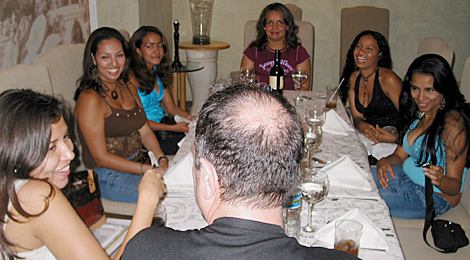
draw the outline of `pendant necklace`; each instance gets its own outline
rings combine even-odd
[[[117,100],[118,96],[118,92],[117,94],[116,90],[112,90],[114,91],[111,91],[111,97],[115,100]]]
[[[367,88],[368,79],[378,70],[378,67],[376,67],[372,73],[367,76],[365,76],[360,72],[361,77],[363,77],[365,82],[364,83],[363,101],[363,102],[362,106],[363,105],[365,111],[365,104]],[[366,120],[365,116],[364,119],[365,120]]]

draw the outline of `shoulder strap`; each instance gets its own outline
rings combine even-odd
[[[430,247],[439,252],[444,253],[451,253],[452,251],[443,250],[435,247],[429,244],[426,237],[428,231],[434,221],[435,215],[434,205],[433,198],[433,186],[430,178],[426,176],[425,179],[425,189],[426,207],[425,224],[423,230],[423,238],[426,244]]]

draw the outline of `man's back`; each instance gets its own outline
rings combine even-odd
[[[184,231],[176,231],[172,229],[159,227],[153,227],[140,232],[130,241],[125,250],[122,259],[221,259],[227,260],[232,259],[358,259],[349,253],[321,248],[310,248],[302,246],[293,238],[287,237],[280,226],[236,218],[219,218],[207,227],[200,230]]]

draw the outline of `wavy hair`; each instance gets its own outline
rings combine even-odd
[[[285,41],[286,45],[287,45],[294,49],[301,45],[298,37],[297,36],[299,30],[297,25],[295,24],[293,15],[288,8],[284,5],[280,3],[272,3],[264,8],[261,13],[258,20],[256,25],[257,35],[256,39],[250,43],[249,47],[253,47],[256,46],[260,51],[265,49],[267,45],[268,40],[267,35],[265,30],[267,19],[268,14],[272,11],[280,11],[285,23],[288,28],[286,32]]]
[[[170,66],[167,55],[167,47],[166,40],[162,33],[158,28],[151,26],[142,26],[133,34],[130,40],[130,67],[139,84],[139,89],[147,94],[149,94],[154,88],[156,81],[156,76],[158,76],[162,82],[165,88],[167,88],[172,85],[173,79]],[[143,57],[137,53],[137,49],[142,49],[143,38],[150,33],[155,33],[159,35],[163,42],[164,54],[162,59],[156,70],[149,70]]]
[[[125,65],[119,79],[126,83],[129,81],[129,61],[128,57],[129,57],[128,43],[120,32],[113,28],[107,27],[102,27],[95,30],[90,36],[86,44],[84,53],[83,62],[83,73],[81,77],[77,80],[78,87],[76,91],[74,96],[74,100],[77,100],[81,92],[90,89],[95,90],[99,94],[104,97],[106,91],[101,84],[96,83],[93,79],[93,70],[95,66],[93,62],[93,56],[96,57],[96,53],[98,49],[98,46],[102,41],[112,39],[117,39],[121,43],[126,59]]]
[[[446,60],[441,56],[434,54],[425,54],[415,59],[410,66],[405,76],[401,95],[399,101],[399,108],[401,119],[399,126],[399,141],[403,143],[403,139],[412,123],[419,118],[420,110],[411,94],[412,79],[413,75],[418,74],[432,76],[434,80],[433,86],[435,90],[443,95],[445,102],[445,106],[439,109],[433,122],[424,133],[424,142],[426,145],[421,146],[419,165],[426,163],[429,157],[434,165],[436,162],[437,141],[442,142],[442,134],[446,126],[446,119],[451,116],[451,111],[457,111],[461,117],[456,120],[463,120],[463,128],[458,135],[463,134],[466,140],[463,149],[457,153],[455,160],[468,149],[470,140],[468,136],[470,128],[470,106],[466,101],[459,89],[451,68]],[[466,167],[470,167],[470,153],[467,153],[466,162]]]
[[[379,52],[381,54],[378,60],[378,66],[385,68],[392,69],[392,63],[390,49],[389,45],[385,37],[381,33],[374,31],[367,30],[362,32],[356,36],[347,53],[346,62],[341,78],[345,81],[340,87],[339,94],[343,103],[346,103],[348,96],[348,92],[351,84],[350,79],[351,74],[357,70],[354,57],[354,51],[358,43],[363,36],[369,35],[373,37],[376,41],[379,48]]]
[[[0,244],[3,259],[13,259],[17,256],[10,249],[11,246],[15,246],[6,236],[4,229],[5,221],[5,216],[15,221],[17,221],[8,208],[9,201],[22,217],[28,218],[40,216],[47,210],[50,201],[55,194],[52,185],[45,181],[50,187],[50,193],[45,199],[45,206],[41,213],[35,214],[31,214],[25,211],[19,203],[15,187],[15,181],[19,179],[35,179],[29,175],[34,170],[39,167],[46,157],[49,149],[51,134],[51,124],[56,123],[62,118],[68,123],[70,118],[69,113],[64,103],[51,96],[38,93],[31,90],[25,90],[11,89],[0,94],[0,122],[2,122],[0,129],[0,160],[0,214]]]

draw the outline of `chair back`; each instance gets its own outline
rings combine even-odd
[[[49,74],[48,69],[46,66],[39,64],[18,64],[0,71],[0,94],[6,90],[11,89],[31,89],[40,93],[48,94],[52,94],[53,92],[52,86],[48,76]]]
[[[62,93],[65,99],[73,109],[75,103],[73,100],[73,96],[77,87],[77,81],[82,74],[83,58],[85,44],[62,44],[54,47],[45,53],[35,58],[34,64],[40,64],[44,65],[48,68],[50,80],[55,93]]]
[[[302,9],[297,6],[294,4],[293,4],[288,3],[284,5],[289,9],[292,14],[294,18],[294,19],[301,20],[302,20]]]
[[[463,95],[464,93],[465,98],[469,103],[470,99],[470,58],[469,56],[466,60],[466,61],[463,68],[462,76],[460,84],[460,90]]]
[[[340,77],[345,66],[347,53],[353,41],[358,34],[366,30],[370,30],[379,32],[389,41],[389,9],[378,8],[369,6],[357,6],[359,7],[347,8],[343,8],[341,12],[341,24],[340,47]]]
[[[454,53],[453,55],[453,49],[442,39],[438,37],[432,37],[430,38],[425,38],[421,40],[418,49],[417,55],[418,57],[425,54],[437,54],[441,56],[446,59],[451,67],[452,67]]]

